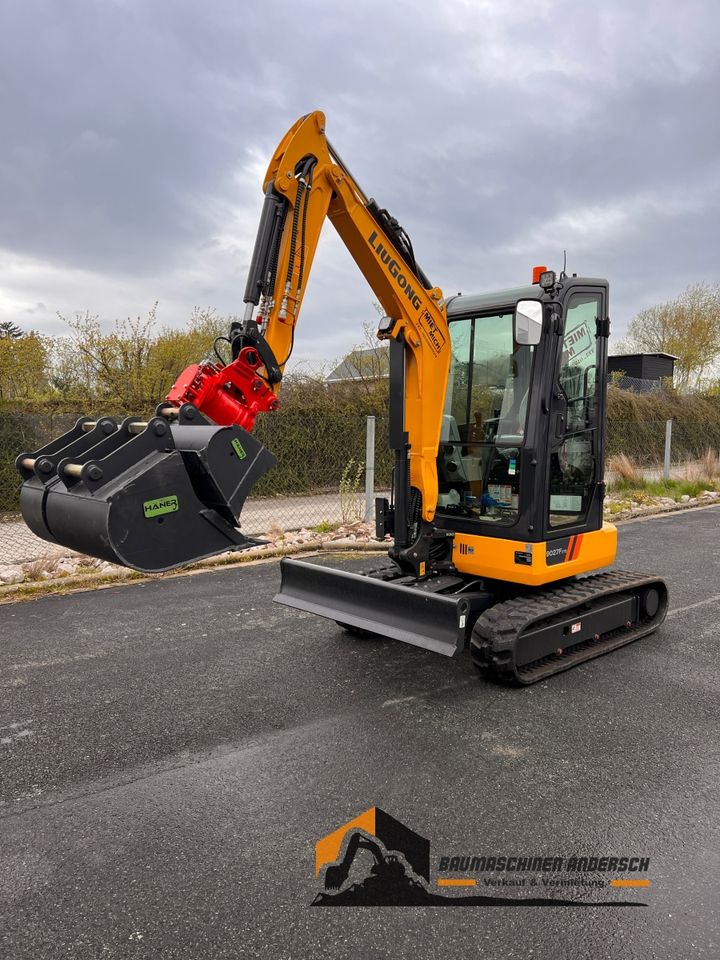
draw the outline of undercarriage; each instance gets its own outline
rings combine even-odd
[[[284,559],[281,563],[281,588],[274,601],[333,620],[358,635],[390,637],[452,658],[468,647],[474,664],[486,678],[526,686],[625,645],[654,631],[665,618],[668,602],[667,587],[661,579],[623,571],[612,571],[535,589],[494,581],[479,581],[448,573],[416,578],[404,574],[393,565],[361,574],[300,560]]]

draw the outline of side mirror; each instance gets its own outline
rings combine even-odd
[[[516,305],[513,330],[515,342],[520,345],[536,345],[540,343],[542,331],[543,307],[541,301],[531,300],[521,300]]]

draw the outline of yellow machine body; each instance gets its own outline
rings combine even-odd
[[[615,562],[617,545],[617,528],[606,521],[601,529],[547,542],[531,543],[509,539],[456,533],[453,542],[453,564],[461,574],[536,587],[610,566]]]

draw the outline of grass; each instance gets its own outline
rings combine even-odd
[[[637,484],[641,484],[643,480],[642,473],[633,460],[633,459],[625,454],[620,454],[609,457],[606,466],[607,472],[613,475],[619,483]]]
[[[666,480],[649,481],[645,488],[650,496],[664,496],[678,499],[684,495],[696,497],[706,490],[713,490],[720,489],[715,483],[706,479],[702,480],[679,479],[675,480]]]
[[[328,521],[323,521],[315,526],[310,528],[312,531],[321,534],[328,533],[333,531],[337,529],[340,525],[339,523],[332,523]]]
[[[704,476],[712,480],[720,477],[720,460],[716,451],[709,447],[705,451],[700,463]]]
[[[53,595],[61,595],[108,586],[117,586],[128,582],[146,579],[151,579],[136,571],[125,571],[121,573],[107,573],[70,575],[59,579],[38,580],[19,584],[0,586],[0,604],[33,599],[38,596]]]
[[[363,516],[363,506],[361,486],[365,467],[364,462],[351,458],[347,463],[343,471],[339,487],[340,507],[342,519],[345,524],[350,524],[361,521]]]
[[[607,486],[610,493],[624,495],[625,502],[634,501],[641,504],[651,504],[656,497],[671,498],[679,503],[684,495],[694,499],[705,491],[720,491],[720,468],[716,452],[708,447],[700,460],[686,465],[684,478],[656,479],[647,479],[632,458],[624,454],[613,456],[608,459],[607,470],[614,477]],[[620,504],[610,505],[610,513],[616,513],[623,509]]]
[[[623,493],[626,499],[641,503],[650,502],[652,498],[660,497],[671,498],[679,502],[684,495],[696,497],[707,490],[720,491],[720,483],[706,477],[699,479],[665,479],[651,480],[640,477],[632,480],[619,476],[609,484],[610,493]]]

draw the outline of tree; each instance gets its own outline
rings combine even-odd
[[[70,335],[56,338],[52,355],[51,384],[63,397],[86,405],[104,405],[108,413],[145,413],[163,399],[179,374],[191,363],[200,361],[212,353],[213,342],[217,337],[227,334],[231,318],[219,318],[213,311],[195,309],[184,330],[156,329],[156,303],[146,316],[116,320],[109,332],[104,332],[99,317],[87,311],[70,318],[61,317],[70,329]],[[225,344],[225,356],[229,359],[229,350]]]
[[[51,382],[62,393],[87,403],[98,402],[109,405],[111,412],[135,412],[145,406],[144,375],[151,342],[151,329],[155,321],[154,307],[145,318],[137,317],[115,322],[113,332],[106,333],[102,330],[99,317],[89,312],[77,313],[71,318],[59,317],[66,322],[71,331],[70,336],[58,338],[54,352]]]
[[[223,356],[225,362],[231,362],[230,345],[223,339],[227,337],[232,322],[236,317],[219,316],[211,309],[202,309],[195,307],[187,324],[180,330],[165,327],[160,330],[150,346],[145,373],[147,396],[157,398],[156,402],[163,399],[179,375],[188,365],[199,362],[208,357],[214,361]],[[219,337],[224,341],[217,344],[219,356],[214,353],[213,345]]]
[[[619,352],[663,352],[677,356],[674,383],[679,390],[688,389],[699,386],[720,356],[720,285],[692,284],[676,299],[647,308],[636,315],[629,325],[626,339],[620,346]]]
[[[25,401],[41,396],[47,386],[46,372],[47,354],[45,345],[40,337],[34,331],[17,338],[0,336],[0,400]]]
[[[23,330],[11,321],[2,321],[0,324],[0,339],[10,339],[14,340],[23,337]]]

